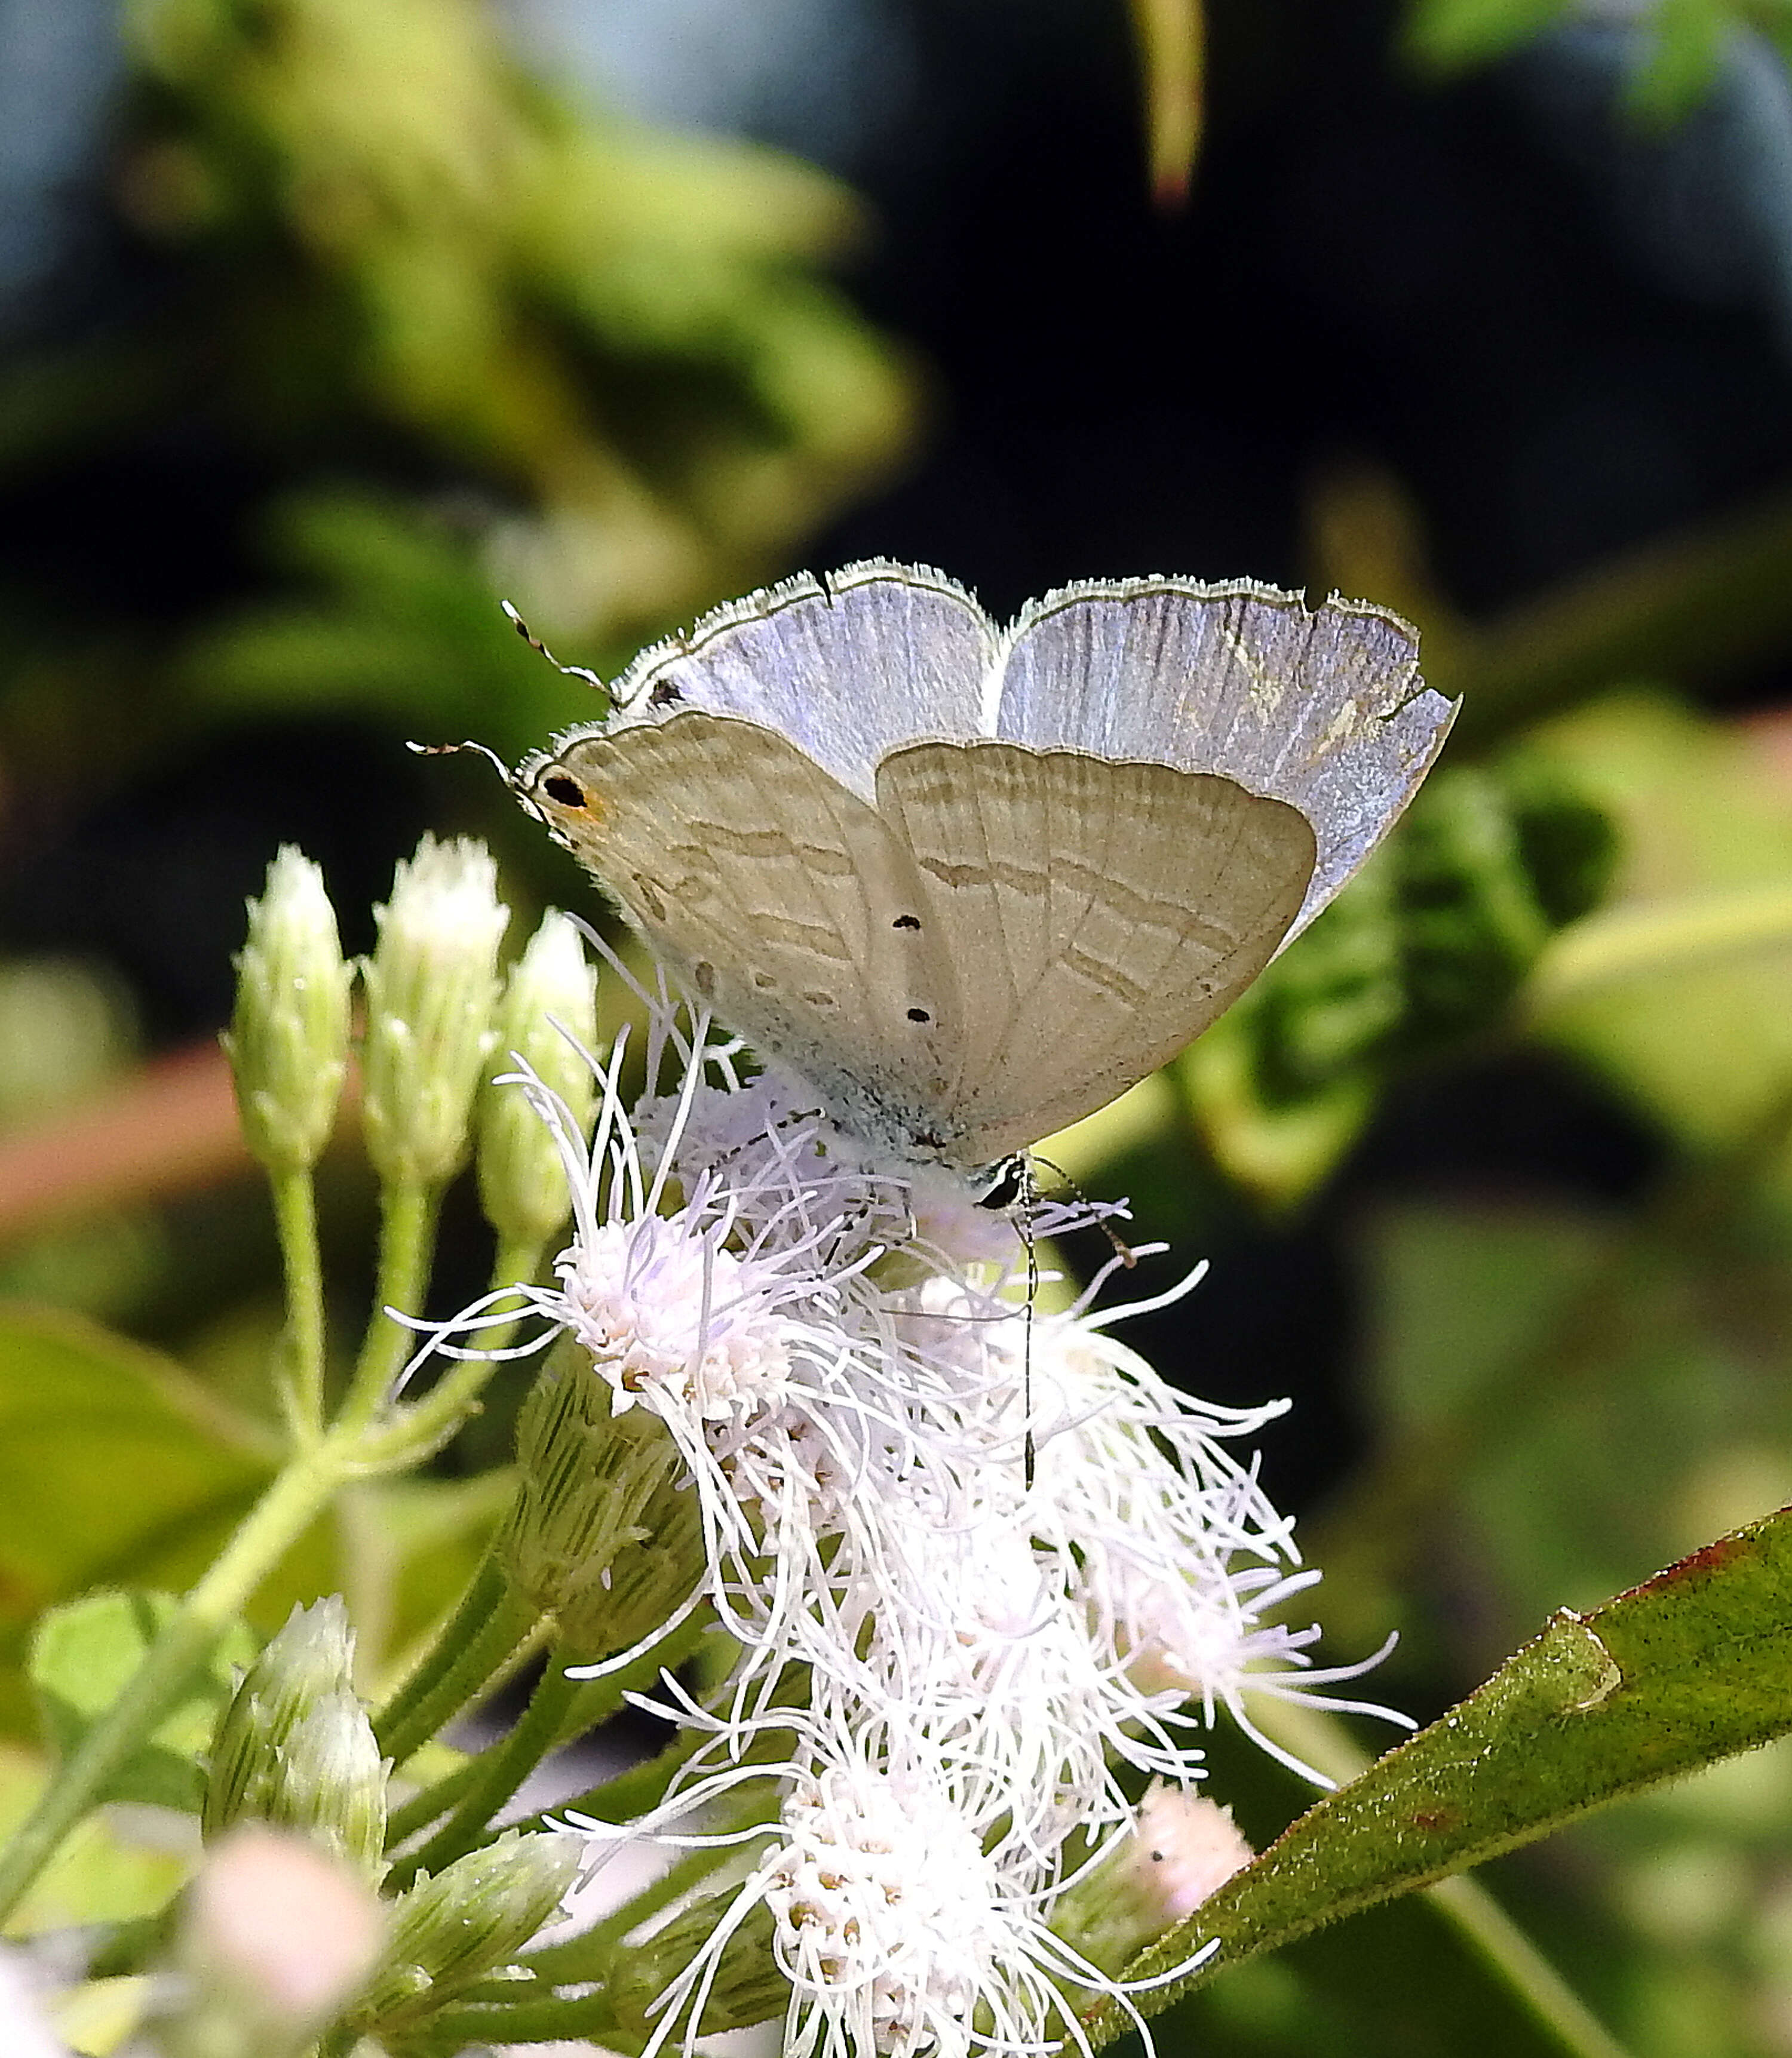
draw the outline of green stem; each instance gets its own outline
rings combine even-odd
[[[401,1892],[421,1869],[436,1873],[477,1845],[489,1823],[562,1737],[563,1722],[583,1683],[568,1678],[566,1654],[557,1645],[550,1650],[546,1667],[523,1715],[502,1743],[480,1757],[477,1774],[446,1823],[416,1855],[396,1865],[387,1881],[387,1891]]]
[[[1480,1884],[1468,1875],[1458,1875],[1433,1884],[1424,1891],[1502,1982],[1524,2002],[1539,2023],[1571,2058],[1627,2058],[1625,2049],[1598,2021],[1557,1971]]]
[[[533,1611],[511,1590],[494,1554],[489,1552],[476,1570],[455,1611],[414,1671],[406,1679],[374,1719],[375,1732],[382,1752],[401,1765],[453,1717],[483,1695],[497,1675],[507,1667],[537,1623]]]
[[[384,1313],[388,1307],[409,1315],[419,1313],[427,1285],[440,1189],[415,1179],[391,1182],[382,1186],[379,1263],[374,1309],[350,1389],[338,1420],[344,1424],[364,1428],[387,1405],[398,1375],[416,1342],[415,1337]]]
[[[635,2039],[626,2039],[610,2014],[606,1996],[601,1992],[579,1998],[526,2001],[511,2006],[449,2006],[434,2016],[415,2039],[419,2048],[431,2053],[456,2053],[489,2043],[507,2044],[587,2039],[598,2041],[606,2049],[623,2051],[639,2047]]]
[[[730,1862],[730,1849],[706,1845],[685,1853],[622,1905],[574,1936],[527,1953],[520,1962],[534,1975],[562,1984],[606,1978],[614,1948],[621,1939],[664,1909],[674,1904]],[[705,1829],[723,1834],[756,1826],[771,1830],[776,1820],[776,1791],[770,1776],[746,1786],[724,1801],[705,1822]],[[570,1802],[554,1810],[559,1815],[578,1804]]]
[[[624,1822],[647,1812],[662,1801],[675,1773],[706,1739],[702,1731],[693,1727],[682,1731],[654,1757],[592,1788],[554,1805],[550,1813],[558,1819],[571,1810],[610,1822]],[[676,1667],[687,1653],[677,1641],[655,1647],[645,1660],[600,1683],[617,1689],[609,1707],[589,1705],[581,1710],[581,1728],[591,1726],[622,1702],[624,1688],[648,1684],[662,1667]],[[530,1817],[516,1826],[526,1830],[549,1827],[545,1814]]]
[[[324,1432],[325,1352],[323,1280],[312,1174],[309,1167],[270,1171],[272,1201],[284,1272],[288,1314],[284,1338],[287,1415],[296,1438],[300,1444],[316,1441]]]
[[[443,1814],[463,1793],[479,1773],[479,1762],[475,1758],[458,1766],[451,1772],[425,1787],[388,1814],[386,1847],[394,1850]]]
[[[491,1360],[469,1360],[453,1364],[420,1400],[391,1418],[383,1431],[376,1430],[365,1445],[369,1458],[377,1461],[384,1448],[383,1436],[407,1448],[418,1447],[426,1452],[443,1447],[478,1405],[480,1393],[499,1367]],[[517,1317],[506,1317],[476,1333],[471,1343],[481,1349],[503,1349],[514,1331]],[[515,1284],[515,1277],[533,1277],[533,1260],[515,1276],[499,1280],[499,1284]],[[522,1265],[528,1253],[514,1246],[508,1254]]]
[[[546,1246],[538,1241],[508,1238],[500,1242],[491,1270],[489,1285],[493,1292],[533,1282],[538,1276]],[[489,1329],[481,1331],[473,1341],[482,1349],[501,1349],[510,1344],[520,1314],[499,1317]]]
[[[300,1452],[273,1481],[203,1579],[192,1590],[114,1702],[89,1729],[0,1855],[0,1921],[12,1912],[66,1836],[99,1801],[109,1778],[168,1714],[228,1624],[286,1551],[328,1504],[348,1467],[343,1441],[332,1437]]]

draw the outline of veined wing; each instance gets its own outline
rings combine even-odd
[[[732,1027],[808,1078],[833,1113],[858,1133],[908,1155],[942,1154],[928,1142],[956,1067],[957,977],[930,910],[931,896],[906,848],[875,812],[778,733],[753,723],[691,711],[614,735],[590,733],[531,770],[526,792],[558,835],[611,892],[629,919]]]
[[[780,733],[869,804],[876,763],[892,748],[920,737],[974,735],[982,725],[983,685],[1000,648],[998,632],[968,592],[936,570],[876,560],[848,566],[823,579],[806,574],[712,610],[688,631],[645,650],[614,687],[619,709],[602,727],[610,735],[690,709],[756,722]]]
[[[928,884],[946,952],[960,975],[959,1070],[946,1101],[947,1120],[964,1130],[966,1162],[992,1162],[1091,1112],[1167,1060],[1218,1017],[1271,958],[1301,906],[1314,868],[1314,833],[1300,811],[1215,775],[979,739],[965,744],[923,743],[893,753],[878,768],[879,810],[900,834]]]
[[[1444,740],[1456,705],[1424,686],[1418,673],[1417,632],[1385,610],[1334,598],[1310,610],[1298,596],[1244,581],[1213,586],[1166,578],[1076,585],[1029,604],[1015,625],[1003,670],[997,734],[1042,749],[1071,749],[1218,773],[1297,807],[1315,828],[1318,858],[1295,935],[1347,882],[1409,801]]]

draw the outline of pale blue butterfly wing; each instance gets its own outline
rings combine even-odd
[[[1312,611],[1297,597],[1246,582],[1215,586],[1170,579],[1142,579],[1075,586],[1028,605],[1016,625],[1002,677],[997,733],[1042,748],[1067,748],[1219,773],[1297,807],[1315,828],[1318,856],[1302,910],[1288,931],[1290,940],[1337,893],[1406,805],[1442,744],[1454,707],[1418,677],[1417,639],[1407,625],[1379,608],[1333,600]]]
[[[921,736],[964,737],[979,732],[984,681],[996,662],[1001,640],[993,624],[965,591],[940,573],[876,562],[847,567],[823,582],[808,574],[713,611],[686,634],[652,646],[637,658],[614,689],[621,710],[606,726],[610,733],[659,721],[685,708],[748,720],[779,732],[868,802],[872,797],[876,765],[889,750]]]
[[[1418,679],[1413,633],[1381,610],[1333,601],[1317,610],[1269,588],[1156,578],[1076,586],[1031,605],[1006,636],[940,574],[877,562],[751,594],[642,655],[617,687],[622,709],[522,766],[517,788],[615,894],[630,918],[737,1030],[806,1076],[831,1114],[897,1158],[979,1167],[1098,1107],[1198,1035],[1339,888],[1404,808],[1441,743],[1454,708]]]

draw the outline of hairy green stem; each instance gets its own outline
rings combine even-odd
[[[283,1338],[285,1380],[282,1400],[295,1440],[300,1444],[320,1439],[324,1424],[325,1337],[324,1289],[312,1172],[305,1167],[270,1171],[269,1178],[277,1233],[284,1273],[288,1321]]]
[[[328,1439],[297,1454],[272,1482],[217,1559],[164,1628],[120,1694],[84,1736],[0,1855],[0,1921],[12,1912],[66,1836],[101,1798],[108,1779],[165,1716],[206,1659],[221,1634],[288,1547],[327,1505],[348,1468],[344,1443]]]
[[[511,1587],[494,1553],[488,1552],[478,1567],[456,1608],[419,1663],[374,1718],[374,1730],[382,1752],[401,1765],[455,1715],[482,1696],[500,1673],[506,1671],[538,1619]]]
[[[498,1246],[490,1277],[491,1290],[497,1292],[534,1283],[540,1271],[546,1248],[538,1242],[505,1239]],[[481,1349],[499,1349],[509,1345],[521,1315],[520,1312],[500,1317],[473,1339],[474,1345]]]
[[[444,2007],[411,2040],[411,2048],[431,2055],[457,2053],[487,2043],[511,2044],[587,2039],[600,2042],[606,2049],[621,2052],[639,2047],[635,2039],[627,2038],[614,2020],[605,1995],[600,1992],[575,1999],[531,2000],[510,2005]]]
[[[422,1790],[389,1812],[386,1838],[387,1849],[395,1849],[444,1814],[479,1775],[479,1761],[472,1758]]]
[[[417,1180],[390,1182],[382,1187],[379,1259],[375,1303],[364,1345],[339,1420],[360,1428],[372,1422],[391,1398],[395,1381],[415,1344],[415,1337],[385,1313],[388,1308],[408,1315],[419,1312],[427,1282],[440,1190]]]
[[[567,1677],[566,1655],[557,1646],[550,1651],[546,1668],[521,1718],[499,1744],[479,1758],[477,1774],[444,1825],[415,1856],[395,1864],[387,1881],[390,1891],[402,1891],[422,1869],[436,1873],[479,1844],[488,1824],[561,1738],[565,1718],[582,1683]]]

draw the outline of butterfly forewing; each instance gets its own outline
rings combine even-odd
[[[611,891],[631,921],[713,1006],[720,1019],[805,1075],[833,1114],[872,1138],[924,1155],[956,1062],[947,1048],[957,1015],[954,970],[929,908],[929,892],[905,846],[878,815],[777,733],[750,723],[690,711],[649,728],[582,736],[533,773],[528,792],[560,836]]]
[[[615,689],[625,711],[610,727],[612,734],[681,707],[754,721],[781,733],[868,803],[876,763],[891,747],[920,735],[971,733],[980,725],[984,677],[995,662],[1000,641],[993,625],[960,586],[927,568],[873,562],[848,566],[824,581],[806,574],[713,611],[686,634],[643,652]]]
[[[968,744],[920,744],[892,754],[878,772],[880,811],[900,832],[932,889],[934,916],[952,963],[962,967],[955,1038],[958,1069],[947,1111],[971,1162],[992,1162],[1091,1112],[1167,1060],[1218,1017],[1269,959],[1301,906],[1314,866],[1313,832],[1299,811],[1214,775],[979,740]]]
[[[1385,610],[1333,599],[1310,611],[1298,597],[1246,582],[1212,586],[1173,579],[1141,579],[1071,588],[1030,605],[1017,624],[1003,677],[997,733],[1041,749],[1063,748],[1222,773],[1256,793],[1273,793],[1299,808],[1316,829],[1318,857],[1296,933],[1340,888],[1411,797],[1443,741],[1453,709],[1418,679],[1416,634]]]

